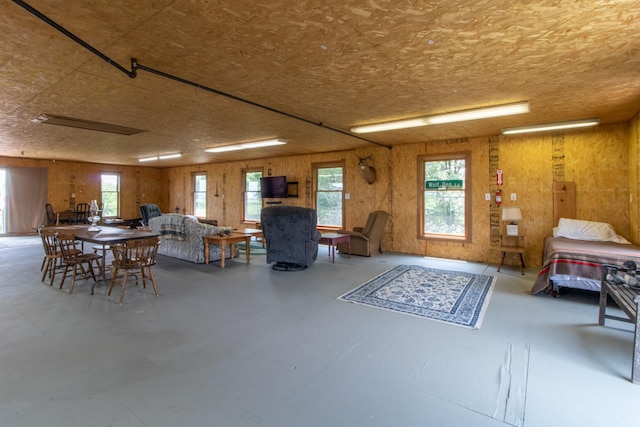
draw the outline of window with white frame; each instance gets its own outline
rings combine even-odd
[[[206,218],[207,212],[207,175],[203,173],[193,173],[193,214],[197,217],[202,218]]]
[[[262,206],[262,201],[260,184],[260,180],[263,175],[262,169],[257,169],[253,170],[243,170],[243,180],[244,184],[243,189],[244,194],[243,215],[243,220],[247,222],[260,222]]]
[[[116,173],[103,173],[101,176],[101,196],[102,208],[103,210],[101,214],[102,217],[119,217],[120,213],[119,209],[120,205],[119,201],[120,195],[120,175]]]
[[[343,182],[344,174],[343,175],[344,168],[343,163],[335,163],[314,165],[315,185],[315,196],[314,201],[318,219],[318,225],[321,226],[341,228],[344,222],[343,211],[343,192],[344,186]]]

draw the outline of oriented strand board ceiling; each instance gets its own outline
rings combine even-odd
[[[133,57],[142,65],[306,120],[289,117],[142,70],[133,79],[12,1],[3,1],[0,6],[0,156],[63,159],[138,166],[137,158],[181,151],[184,157],[145,165],[170,166],[372,147],[372,143],[349,135],[351,126],[527,100],[532,113],[511,117],[362,135],[367,139],[386,146],[443,139],[501,134],[501,128],[599,116],[604,124],[629,121],[640,109],[640,1],[520,1],[506,0],[316,0],[256,2],[252,0],[215,1],[173,0],[100,0],[69,3],[63,0],[31,0],[27,3],[129,71]],[[147,130],[130,136],[35,123],[31,120],[44,112]],[[286,138],[288,145],[261,149],[216,154],[203,152],[203,148],[273,137]]]

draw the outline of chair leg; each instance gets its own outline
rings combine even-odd
[[[90,270],[92,277],[94,281],[95,282],[96,282],[96,278],[93,266],[93,261],[95,260],[90,260],[88,264],[88,266]],[[97,266],[98,268],[100,267],[98,266]]]
[[[145,271],[145,267],[142,267],[140,273],[141,277],[143,286],[143,289],[146,289],[146,284],[147,280],[150,280],[149,276],[147,275]]]
[[[51,270],[49,274],[50,276],[50,287],[51,285],[52,287],[55,277],[56,270],[60,267],[57,265],[57,263],[56,259],[53,259],[52,262]]]
[[[51,258],[45,258],[43,261],[43,265],[41,269],[42,272],[43,270],[43,273],[41,281],[44,282],[44,280],[47,275],[47,273],[50,273],[49,268],[50,270],[50,266]],[[45,260],[46,262],[46,269],[45,266]]]
[[[65,267],[64,274],[63,272],[63,277],[60,284],[59,289],[62,289],[63,287],[63,285],[68,274],[69,268],[72,266],[69,264],[68,263]]]
[[[121,292],[119,302],[120,305],[122,305],[126,288],[126,284],[128,275],[128,270],[125,270],[124,276],[121,287]]]
[[[503,251],[502,253],[501,251],[501,255],[499,264],[497,268],[497,272],[500,272],[500,270],[503,264],[506,254],[507,253]]]
[[[109,286],[107,292],[107,296],[110,296],[113,288],[115,284],[119,270],[115,264],[113,264],[111,268],[111,278]]]
[[[43,280],[43,282],[48,273],[48,275],[50,279],[50,287],[51,285],[52,287],[55,276],[56,269],[58,268],[57,262],[57,258],[48,258],[46,264],[46,265],[43,270],[42,282]]]
[[[126,287],[126,283],[128,276],[129,272],[125,269],[123,278],[120,286],[121,288],[121,296],[120,294],[119,304],[122,305]],[[117,278],[117,273],[118,269],[114,267],[113,269],[111,281],[107,292],[107,296],[111,296],[111,294]]]
[[[151,267],[147,267],[148,273],[148,275],[150,279],[154,290],[155,296],[159,296],[155,280]]]
[[[72,294],[75,283],[76,274],[79,264],[74,264],[72,274],[72,279],[70,287],[69,294]],[[82,268],[82,265],[79,266]]]

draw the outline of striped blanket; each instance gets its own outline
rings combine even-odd
[[[542,269],[539,273],[536,281],[531,289],[531,293],[548,292],[552,289],[550,278],[556,275],[568,275],[597,280],[601,279],[600,265],[604,264],[623,265],[625,261],[631,260],[640,265],[640,247],[634,245],[606,242],[577,240],[559,237],[547,237],[545,243]]]
[[[170,240],[185,240],[186,235],[185,232],[185,227],[184,225],[185,217],[181,215],[166,215],[166,219],[164,223],[162,223],[159,231],[161,239]]]

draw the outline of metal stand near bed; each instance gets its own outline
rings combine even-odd
[[[638,314],[640,307],[640,288],[630,286],[623,283],[613,283],[607,280],[607,273],[611,272],[615,275],[615,271],[622,272],[626,272],[626,269],[610,265],[601,265],[602,277],[599,306],[599,324],[603,326],[606,318],[635,324],[634,333],[634,342],[631,381],[635,384],[640,384],[640,321]],[[605,314],[608,295],[624,312],[628,318]]]

